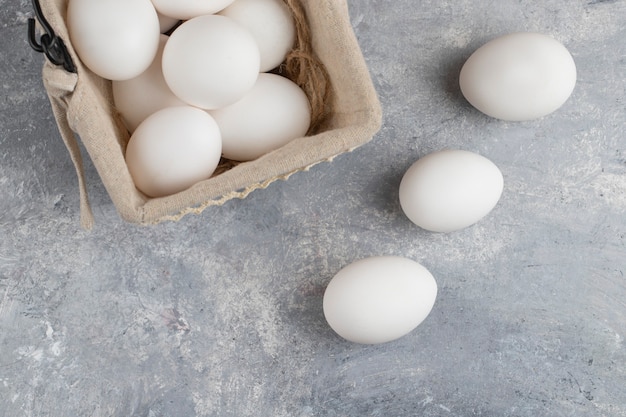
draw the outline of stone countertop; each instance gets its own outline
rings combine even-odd
[[[79,227],[79,194],[74,169],[58,133],[41,81],[42,56],[31,51],[26,41],[26,18],[32,15],[30,2],[0,0],[2,100],[0,104],[0,401],[0,416],[181,417],[204,416],[517,416],[626,416],[626,135],[626,1],[505,0],[498,2],[349,0],[351,19],[385,112],[383,126],[372,142],[335,160],[198,215],[153,227],[133,226],[120,220],[90,161],[86,160],[89,195],[97,222],[91,233]],[[487,40],[512,31],[536,31],[552,35],[567,47],[577,63],[578,81],[573,94],[561,109],[543,119],[520,123],[502,122],[480,114],[463,99],[458,87],[458,71],[467,57]],[[325,286],[338,270],[357,259],[374,255],[400,255],[423,263],[436,278],[440,290],[432,313],[417,329],[401,339],[381,345],[358,345],[343,340],[326,325],[321,308]],[[505,178],[504,193],[494,211],[474,226],[449,234],[429,233],[413,225],[400,211],[397,186],[405,170],[422,155],[445,148],[465,149],[484,155],[499,166]]]

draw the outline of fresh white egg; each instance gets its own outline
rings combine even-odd
[[[182,100],[191,105],[205,109],[213,109],[223,107],[233,103],[242,98],[254,85],[259,73],[260,58],[257,44],[250,32],[231,19],[220,15],[208,15],[197,17],[187,21],[178,27],[171,35],[164,49],[162,61],[163,75],[170,89]]]
[[[285,59],[288,53],[293,49],[296,37],[295,23],[290,10],[283,0],[238,0],[219,13],[234,20],[250,31],[257,42],[260,52],[260,72],[267,72],[279,66]]]
[[[400,184],[399,191],[400,204],[405,214],[412,222],[426,230],[437,232],[450,232],[462,229],[476,223],[490,212],[498,202],[503,190],[503,175],[497,166],[487,158],[472,152],[461,150],[445,150],[429,154],[417,160],[405,173]]]
[[[255,159],[284,145],[294,139],[305,135],[309,129],[311,118],[309,101],[306,95],[295,83],[284,77],[275,74],[261,73],[258,78],[253,88],[240,100],[229,106],[209,111],[216,121],[222,134],[223,148],[223,157],[238,161],[247,161]]]
[[[161,68],[161,60],[163,49],[167,41],[168,37],[161,34],[160,44],[157,54],[151,65],[148,69],[138,76],[129,80],[115,81],[112,82],[112,88],[114,103],[126,126],[131,133],[134,132],[138,125],[149,116],[157,111],[167,107],[186,105],[183,101],[173,94],[165,82]]]
[[[478,49],[470,56],[461,69],[459,81],[462,93],[469,102],[480,111],[495,118],[510,121],[523,121],[543,117],[555,111],[565,103],[572,93],[576,83],[576,68],[574,60],[564,45],[550,36],[538,33],[521,32],[510,34],[494,39]]]
[[[99,76],[111,80],[124,80],[138,76],[150,66],[158,50],[160,30],[158,16],[150,0],[70,0],[67,9],[67,23],[71,41],[82,63]]]
[[[206,111],[190,106],[180,106],[163,109],[153,114],[141,123],[130,138],[125,155],[127,166],[137,188],[149,197],[162,197],[182,191],[202,180],[209,178],[215,170],[221,157],[221,139],[219,129],[212,117]]]
[[[418,326],[428,316],[434,305],[437,293],[437,285],[433,276],[424,266],[410,259],[394,256],[377,256],[359,260],[343,268],[332,278],[325,291],[323,299],[323,313],[330,327],[339,335],[349,341],[365,344],[375,344],[388,342],[406,335]]]
[[[152,0],[153,5],[161,14],[175,18],[179,20],[188,20],[194,17],[216,13],[231,4],[235,0]]]

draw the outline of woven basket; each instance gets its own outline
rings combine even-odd
[[[211,178],[200,182],[186,190],[167,197],[151,198],[137,190],[125,163],[124,154],[129,135],[113,105],[110,81],[98,77],[81,63],[70,42],[65,21],[68,0],[41,0],[41,10],[57,35],[63,39],[76,66],[76,73],[71,73],[46,61],[43,68],[43,83],[48,94],[57,124],[76,167],[81,197],[81,225],[86,228],[93,227],[93,217],[87,197],[82,157],[77,137],[81,140],[121,218],[131,223],[153,224],[165,221],[175,221],[187,214],[200,213],[208,207],[222,204],[233,198],[244,198],[254,190],[266,187],[276,180],[289,178],[294,173],[307,170],[317,163],[328,161],[369,141],[380,128],[382,118],[380,105],[367,68],[350,23],[346,0],[320,0],[297,3],[306,20],[309,37],[297,41],[305,44],[324,70],[331,94],[324,95],[324,116],[315,131],[253,161],[237,164],[225,160]],[[320,77],[304,75],[304,91],[316,91]],[[294,8],[294,0],[288,0],[287,4]]]

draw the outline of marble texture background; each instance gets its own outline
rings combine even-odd
[[[316,416],[517,416],[626,416],[626,151],[626,1],[477,1],[349,0],[351,19],[384,109],[384,125],[372,142],[333,161],[199,215],[154,227],[138,227],[120,221],[89,159],[86,173],[97,226],[90,233],[79,229],[78,190],[73,166],[58,133],[40,79],[42,56],[28,49],[25,20],[33,14],[28,0],[0,0],[0,196],[0,416],[180,417],[231,416],[311,417]],[[475,49],[493,37],[513,31],[538,31],[557,37],[571,52],[578,66],[578,82],[572,97],[560,110],[540,120],[521,123],[500,122],[478,113],[460,96],[457,79],[461,64]],[[425,265],[438,280],[439,294],[431,315],[415,331],[397,341],[373,347],[343,341],[326,325],[321,308],[325,286],[340,268],[365,256],[390,254],[408,257]],[[419,157],[442,148],[458,148],[480,153],[495,162],[505,175],[505,190],[497,207],[478,224],[453,234],[431,234],[411,224],[401,212],[396,192],[403,172]]]

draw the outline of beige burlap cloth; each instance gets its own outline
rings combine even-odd
[[[129,135],[113,105],[110,82],[97,76],[82,65],[71,45],[65,21],[68,0],[41,0],[42,11],[57,35],[64,40],[77,68],[77,73],[70,73],[46,61],[43,68],[43,83],[48,94],[57,124],[76,168],[80,192],[82,226],[88,229],[93,226],[93,217],[88,199],[81,150],[77,140],[81,140],[121,218],[129,222],[141,224],[153,224],[168,220],[175,221],[187,214],[201,212],[210,206],[220,205],[233,198],[243,198],[256,189],[264,188],[278,179],[286,179],[294,173],[307,170],[317,163],[328,161],[369,141],[380,128],[382,117],[379,101],[349,19],[346,0],[285,0],[289,6],[299,8],[300,18],[304,15],[310,39],[300,39],[322,65],[330,88],[330,94],[318,94],[316,100],[325,99],[323,117],[315,131],[253,161],[237,164],[224,161],[214,176],[174,195],[160,198],[149,198],[136,189],[125,162],[124,155]],[[304,89],[310,92],[326,86],[315,84],[320,82],[319,77],[304,73]],[[307,72],[305,60],[302,71]]]

